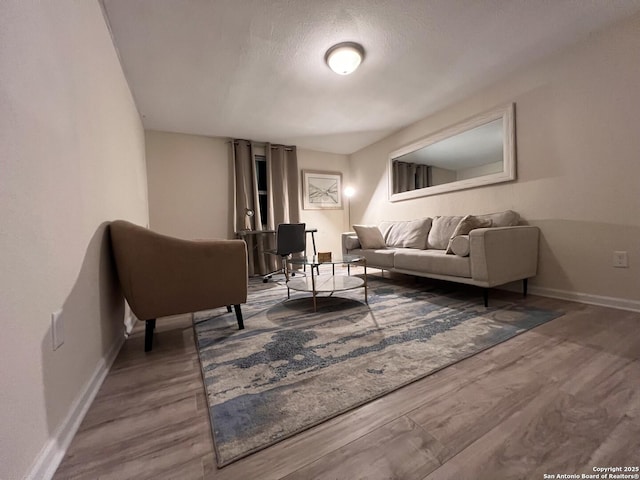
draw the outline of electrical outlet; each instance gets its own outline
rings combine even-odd
[[[614,251],[613,254],[613,267],[620,268],[628,268],[628,256],[626,251]]]
[[[62,310],[59,310],[51,314],[51,326],[53,345],[53,351],[57,350],[64,342],[64,327],[62,314]]]

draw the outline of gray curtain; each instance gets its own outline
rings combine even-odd
[[[430,177],[430,167],[426,165],[399,161],[393,161],[393,189],[394,193],[400,193],[430,186],[431,182]]]
[[[234,209],[235,231],[247,230],[262,231],[265,223],[267,230],[275,230],[280,223],[298,223],[299,217],[298,172],[296,147],[267,144],[265,146],[267,173],[267,215],[266,222],[262,219],[258,201],[258,186],[253,143],[247,140],[233,140],[232,145],[232,153],[234,169],[235,199]],[[247,243],[250,275],[264,275],[276,270],[280,264],[278,257],[263,253],[267,250],[275,248],[275,234],[245,235]],[[253,210],[254,216],[249,218],[246,214],[247,210]]]
[[[431,181],[430,177],[431,171],[431,167],[426,165],[418,164],[416,167],[416,188],[418,189],[427,187],[431,185]]]
[[[253,150],[251,142],[244,140],[236,140],[232,142],[232,153],[234,169],[235,198],[234,207],[234,230],[237,232],[243,230],[254,230],[256,226],[255,217],[246,216],[249,209],[254,212],[259,211],[257,207],[257,189],[254,181],[255,175],[255,163],[253,159]]]
[[[279,223],[299,223],[298,171],[297,162],[297,152],[295,146],[289,147],[278,145],[266,144],[266,151],[268,182],[268,214],[267,225],[269,229],[275,229]]]

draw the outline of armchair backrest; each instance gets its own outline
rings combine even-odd
[[[246,303],[248,277],[246,243],[241,240],[190,241],[162,235],[126,221],[120,220],[111,223],[110,232],[113,254],[123,294],[137,318],[143,320],[216,308],[222,306]]]

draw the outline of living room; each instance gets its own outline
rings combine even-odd
[[[126,315],[110,264],[107,225],[114,219],[125,219],[167,235],[185,238],[233,238],[232,205],[233,175],[228,144],[231,133],[202,135],[162,131],[145,124],[144,111],[132,93],[98,1],[39,4],[11,1],[0,6],[2,98],[2,183],[0,206],[4,227],[0,236],[3,298],[2,379],[0,478],[51,478],[124,342],[122,320]],[[386,134],[347,153],[298,146],[298,169],[336,171],[357,192],[343,210],[300,210],[300,220],[319,229],[316,239],[321,250],[340,252],[340,234],[355,223],[376,224],[383,220],[410,220],[426,216],[476,214],[515,210],[527,224],[540,228],[538,274],[528,283],[531,295],[588,305],[639,322],[640,298],[638,270],[640,221],[638,189],[640,138],[636,133],[640,118],[640,67],[636,59],[640,44],[640,6],[635,2],[610,2],[610,22],[584,30],[562,48],[494,78],[468,78],[464,93]],[[390,152],[479,113],[508,102],[516,105],[517,177],[515,181],[398,202],[389,202],[387,175]],[[51,314],[61,310],[64,318],[64,344],[52,350]],[[612,268],[612,254],[620,251],[628,253],[628,268]],[[640,432],[637,409],[624,418]],[[603,335],[615,335],[606,327],[616,319],[603,314]],[[450,67],[464,77],[464,57]],[[566,2],[566,17],[574,16],[576,2]],[[285,142],[277,137],[254,140]],[[559,17],[560,30],[568,18]]]

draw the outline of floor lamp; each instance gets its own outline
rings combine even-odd
[[[352,186],[347,186],[344,190],[344,196],[345,196],[347,200],[348,212],[348,231],[351,231],[352,229],[350,214],[350,200],[355,194],[355,190]]]

